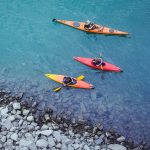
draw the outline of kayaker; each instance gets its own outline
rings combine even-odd
[[[95,24],[91,22],[88,20],[85,22],[84,28],[88,30],[92,30],[96,28]]]
[[[93,59],[92,63],[96,66],[98,67],[99,66],[105,66],[105,63],[103,61],[101,55],[100,58],[97,58]]]
[[[65,86],[70,85],[73,84],[71,85],[76,84],[76,80],[75,79],[71,77],[65,76],[63,79],[63,85]]]

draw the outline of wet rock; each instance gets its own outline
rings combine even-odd
[[[94,101],[97,99],[96,92],[92,91],[91,95],[91,99]]]
[[[99,138],[95,140],[95,142],[98,146],[99,145],[103,142],[103,139]]]
[[[112,150],[127,150],[127,148],[121,145],[117,144],[112,144],[108,145],[108,148]]]
[[[49,114],[45,114],[44,117],[47,122],[48,120],[49,122],[50,118]]]
[[[122,142],[125,141],[125,137],[123,136],[122,136],[118,138],[117,139],[118,142]]]
[[[32,106],[30,107],[34,108],[38,106],[38,103],[37,102],[33,102]]]

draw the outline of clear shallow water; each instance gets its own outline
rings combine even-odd
[[[46,105],[54,105],[57,112],[60,113],[65,110],[65,112],[77,117],[83,117],[94,122],[102,121],[107,128],[113,127],[128,137],[131,137],[137,141],[145,140],[149,143],[150,133],[150,121],[149,117],[150,111],[150,94],[149,90],[150,82],[149,58],[150,54],[149,50],[150,46],[149,40],[150,24],[150,1],[144,0],[143,3],[139,1],[117,1],[113,0],[89,1],[71,1],[64,0],[60,2],[59,0],[37,1],[33,0],[21,1],[1,0],[0,5],[0,88],[8,88],[16,92],[23,91],[27,92],[27,96],[31,95],[41,102],[41,109]],[[130,37],[124,37],[97,35],[89,34],[58,24],[50,22],[52,18],[64,19],[82,21],[88,19],[107,26],[131,33]],[[58,84],[47,79],[42,75],[47,72],[52,73],[65,74],[75,76],[82,74],[86,75],[86,80],[95,85],[95,90],[80,90],[76,89],[64,90],[56,94],[51,91],[52,88],[58,86]],[[124,72],[119,74],[113,73],[107,73],[94,71],[87,67],[76,62],[71,58],[75,56],[96,57],[102,51],[106,60],[123,68]]]

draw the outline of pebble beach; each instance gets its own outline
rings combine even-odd
[[[147,150],[150,148],[144,143],[136,146],[132,140],[128,140],[122,135],[117,134],[113,129],[109,131],[105,131],[103,125],[99,123],[93,126],[86,124],[85,120],[77,120],[79,121],[72,120],[72,121],[66,118],[62,118],[53,113],[53,110],[50,108],[46,108],[43,116],[35,116],[36,111],[37,103],[33,101],[30,107],[26,101],[22,101],[20,96],[11,97],[11,93],[5,93],[5,91],[0,91],[0,120],[1,118],[0,127],[0,149],[3,150],[63,150]]]

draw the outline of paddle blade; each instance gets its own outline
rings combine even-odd
[[[82,75],[81,75],[75,79],[80,80],[82,80],[86,77]]]
[[[56,92],[60,91],[62,87],[58,87],[53,90],[55,92]]]
[[[53,20],[52,18],[52,22],[56,22],[58,20],[54,18]]]
[[[101,66],[101,70],[103,70],[103,66],[101,64],[100,68]]]

